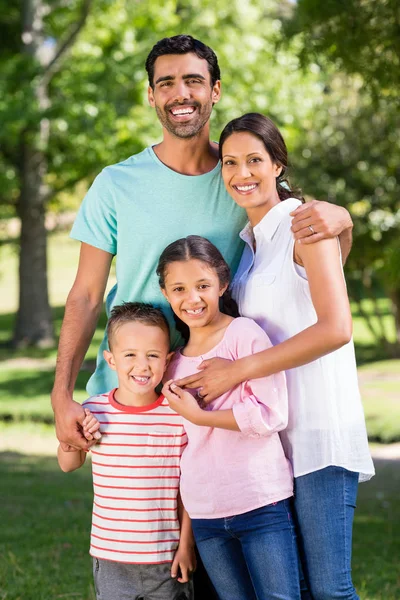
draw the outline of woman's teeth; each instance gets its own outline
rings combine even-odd
[[[250,184],[252,185],[234,186],[234,188],[235,188],[240,192],[245,192],[253,190],[257,187],[257,184]]]

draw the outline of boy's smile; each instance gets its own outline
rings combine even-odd
[[[122,404],[137,406],[144,406],[155,401],[157,397],[155,389],[161,381],[167,364],[169,354],[169,340],[167,334],[160,327],[148,325],[135,321],[122,324],[118,327],[113,336],[111,351],[105,351],[104,355],[110,367],[117,372],[119,387],[116,393],[116,400]]]

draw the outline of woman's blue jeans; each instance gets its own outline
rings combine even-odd
[[[298,557],[291,507],[291,498],[233,517],[210,519],[192,519],[192,526],[198,549],[205,567],[215,588],[220,600],[300,600]]]
[[[302,591],[302,600],[359,600],[352,582],[351,572],[352,528],[358,485],[358,473],[352,472],[340,467],[331,466],[306,475],[295,478],[295,488],[294,515],[297,522],[298,543],[303,571],[309,592]]]

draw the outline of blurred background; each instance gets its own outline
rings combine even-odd
[[[24,0],[14,3],[0,0],[0,364],[0,500],[3,516],[0,537],[0,600],[51,600],[55,597],[94,600],[88,551],[91,503],[90,465],[70,476],[58,472],[49,396],[53,381],[57,340],[66,298],[74,279],[80,245],[67,237],[77,209],[93,178],[104,166],[124,159],[161,139],[161,130],[154,111],[147,106],[147,81],[143,63],[153,44],[163,37],[187,32],[212,47],[218,56],[222,74],[223,97],[212,114],[212,138],[216,141],[225,122],[245,112],[258,111],[270,116],[283,131],[291,157],[290,182],[301,187],[307,198],[325,199],[348,208],[354,221],[354,244],[345,269],[354,320],[354,335],[362,393],[372,451],[376,460],[377,477],[361,486],[354,535],[353,577],[362,600],[393,600],[400,597],[400,510],[398,500],[400,485],[400,125],[399,94],[400,72],[400,6],[397,0],[282,0],[80,0]],[[104,326],[103,316],[78,379],[76,399],[82,401]]]

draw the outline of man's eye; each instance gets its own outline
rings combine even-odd
[[[161,83],[160,87],[166,87],[171,85],[171,82],[170,81],[166,81],[166,82]]]

